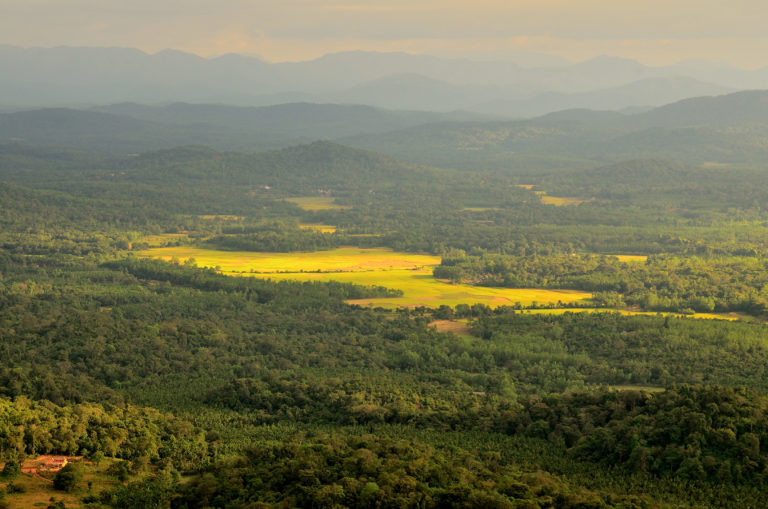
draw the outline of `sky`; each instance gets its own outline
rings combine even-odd
[[[540,53],[579,62],[604,54],[635,59],[647,65],[668,65],[684,60],[708,60],[751,69],[768,66],[768,13],[763,0],[531,0],[169,0],[0,0],[0,43],[26,47],[83,46],[135,47],[150,53],[172,48],[204,56],[237,53],[259,56],[273,62],[310,60],[328,53],[353,50],[396,51],[478,59],[503,59],[526,53]]]

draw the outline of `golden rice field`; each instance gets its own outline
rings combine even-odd
[[[193,257],[198,266],[218,267],[221,272],[233,275],[247,275],[275,280],[327,281],[331,280],[366,285],[373,285],[403,290],[403,297],[368,299],[349,301],[354,304],[389,308],[423,306],[432,307],[480,303],[493,307],[518,304],[523,305],[578,302],[591,298],[591,293],[566,290],[519,289],[491,288],[449,283],[436,280],[432,275],[432,267],[440,263],[440,257],[436,256],[394,252],[388,249],[362,249],[349,247],[327,251],[299,253],[266,253],[221,251],[184,246],[176,246],[144,250],[137,253],[141,256],[183,261]]]
[[[418,306],[435,307],[446,305],[454,307],[459,304],[474,304],[479,303],[494,307],[518,304],[529,306],[534,303],[545,304],[561,302],[568,303],[582,301],[592,297],[590,293],[567,290],[518,289],[480,287],[463,284],[453,284],[436,280],[432,275],[432,267],[422,269],[400,269],[337,273],[261,274],[274,280],[289,279],[326,281],[331,280],[366,285],[375,285],[403,290],[403,297],[363,299],[347,301],[352,304],[393,309],[400,307],[413,307]]]
[[[293,203],[304,210],[310,211],[333,210],[342,210],[352,208],[348,206],[339,205],[335,203],[335,198],[322,196],[314,196],[312,197],[302,197],[286,198],[283,200]]]
[[[335,281],[371,286],[382,286],[403,291],[402,297],[350,300],[354,304],[391,309],[420,306],[433,307],[480,303],[493,307],[518,304],[522,306],[579,303],[592,298],[591,293],[569,290],[492,288],[450,283],[434,279],[431,269],[442,261],[438,256],[397,252],[384,248],[365,249],[350,247],[315,252],[269,253],[211,250],[186,245],[152,248],[137,252],[138,256],[184,261],[192,258],[198,266],[215,268],[224,274],[259,277],[272,280]],[[737,321],[740,316],[703,313],[691,315],[623,310],[614,310],[623,315],[654,315]],[[568,312],[607,312],[605,308],[578,308],[528,309],[519,312],[534,314],[562,314]],[[645,255],[618,255],[622,261],[635,262],[645,260]],[[158,237],[157,241],[178,238],[184,234],[169,234]]]
[[[609,256],[613,256],[619,259],[619,261],[626,263],[642,262],[643,263],[648,259],[647,255],[607,255]]]
[[[334,233],[337,231],[337,227],[332,225],[318,224],[301,224],[298,226],[302,229],[311,230],[322,233]]]
[[[581,204],[588,200],[571,197],[563,197],[549,196],[545,190],[534,190],[535,185],[523,184],[518,184],[517,187],[533,191],[537,195],[539,196],[543,204],[549,204],[557,206],[576,206]]]
[[[200,248],[192,246],[175,246],[139,251],[138,255],[170,260],[174,258],[183,261],[194,257],[197,265],[207,267],[218,267],[222,273],[276,273],[283,272],[296,273],[296,278],[303,272],[331,272],[334,276],[338,272],[370,272],[394,269],[410,269],[438,265],[442,259],[438,256],[404,253],[396,253],[384,248],[368,249],[348,247],[325,251],[282,253],[265,253],[245,251],[225,251]]]
[[[617,309],[595,308],[557,308],[555,309],[541,309],[521,310],[520,313],[531,314],[547,314],[558,315],[570,312],[578,313],[581,312],[591,313],[606,312],[616,312],[625,316],[669,316],[683,318],[712,319],[734,321],[741,319],[738,315],[728,314],[704,313],[697,313],[694,315],[685,315],[676,313],[664,312],[640,311]]]
[[[543,204],[549,204],[557,206],[576,206],[581,204],[585,202],[586,200],[570,197],[561,197],[549,196],[545,194],[541,194],[541,200]]]
[[[207,220],[235,221],[241,221],[246,218],[243,216],[232,215],[222,214],[216,215],[201,215],[197,217]]]

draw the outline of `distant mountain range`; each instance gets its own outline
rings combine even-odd
[[[718,96],[687,99],[634,114],[573,108],[525,120],[504,120],[472,113],[435,113],[378,109],[368,106],[296,103],[265,107],[241,107],[176,103],[162,107],[125,103],[82,110],[51,108],[0,114],[0,142],[74,148],[118,156],[183,145],[203,145],[219,150],[257,152],[320,140],[331,140],[422,164],[464,169],[483,168],[530,170],[586,166],[625,159],[655,157],[698,163],[750,163],[768,158],[768,91],[749,91]]]
[[[428,123],[451,121],[481,120],[489,118],[481,114],[459,113],[448,114],[425,112],[384,110],[368,106],[295,103],[264,107],[240,107],[176,103],[165,106],[149,106],[132,103],[122,103],[113,105],[82,110],[63,108],[49,108],[0,114],[0,141],[77,148],[103,153],[128,154],[182,145],[204,145],[223,150],[255,152],[289,146],[321,139],[326,140],[356,135],[382,133]]]
[[[752,71],[699,62],[690,62],[668,67],[648,67],[632,60],[606,56],[575,64],[564,64],[556,60],[541,60],[548,66],[527,68],[507,61],[483,62],[398,53],[350,52],[327,55],[312,61],[293,63],[269,63],[257,58],[231,54],[213,58],[205,58],[177,51],[165,51],[150,55],[135,49],[107,48],[22,48],[0,45],[0,99],[3,109],[26,107],[57,106],[79,107],[126,102],[161,104],[180,102],[259,106],[298,102],[363,104],[386,108],[428,111],[464,110],[516,117],[534,116],[566,108],[617,109],[654,107],[687,97],[719,94],[741,89],[768,88],[768,68]]]
[[[360,135],[339,140],[345,144],[379,152],[417,163],[468,169],[480,167],[502,171],[511,169],[536,171],[561,167],[591,166],[595,164],[628,159],[654,157],[697,163],[725,163],[752,164],[768,159],[768,91],[748,91],[719,96],[687,99],[637,114],[622,114],[617,112],[574,109],[552,113],[528,120],[484,122],[452,122],[434,123],[376,135]]]

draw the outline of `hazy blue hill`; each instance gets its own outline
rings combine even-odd
[[[626,115],[612,111],[599,111],[581,108],[575,108],[555,112],[544,115],[526,122],[525,123],[529,125],[552,126],[578,125],[587,124],[594,127],[609,125],[620,125],[626,121]]]
[[[694,96],[716,95],[733,92],[733,89],[680,76],[641,79],[621,86],[582,93],[570,94],[549,92],[530,98],[514,100],[496,100],[474,106],[472,110],[520,117],[535,116],[566,109],[583,108],[599,110],[622,110],[634,107],[656,107]]]
[[[82,149],[101,153],[128,154],[172,146],[195,144],[208,145],[221,149],[252,152],[287,146],[311,140],[300,135],[287,135],[271,131],[244,130],[238,126],[214,125],[203,123],[169,123],[140,119],[129,115],[59,108],[51,108],[4,114],[0,114],[0,142],[16,142]]]
[[[254,152],[280,148],[321,139],[337,140],[345,144],[382,153],[416,163],[471,169],[543,169],[632,158],[661,157],[697,162],[753,162],[764,156],[768,138],[768,91],[750,91],[721,96],[685,100],[635,115],[580,109],[565,110],[529,120],[511,121],[472,120],[473,114],[381,110],[369,106],[298,103],[256,108],[176,103],[165,106],[148,106],[126,103],[93,110],[47,109],[0,114],[0,142],[18,142],[81,149],[116,154],[138,153],[171,146],[204,145],[215,149]]]
[[[443,111],[478,106],[482,111],[496,114],[531,115],[570,107],[625,108],[655,98],[650,104],[705,93],[718,93],[725,90],[704,90],[695,81],[717,83],[727,87],[742,88],[768,85],[768,70],[744,71],[705,64],[651,68],[631,60],[603,57],[571,65],[543,58],[539,66],[529,59],[527,68],[510,61],[478,61],[401,53],[347,52],[328,55],[311,61],[288,63],[270,63],[254,57],[230,54],[207,59],[179,51],[165,51],[150,55],[135,49],[115,48],[22,48],[0,45],[0,96],[9,107],[72,106],[78,107],[122,102],[157,103],[181,102],[230,104],[260,106],[299,101],[320,102],[362,102],[399,109],[434,109]],[[655,91],[647,83],[643,91],[632,91],[631,83],[653,79],[672,79],[679,76],[694,80],[667,84],[668,91]],[[612,95],[588,95],[603,90],[622,87]],[[532,101],[536,108],[524,108],[518,101]]]
[[[17,142],[77,148],[106,153],[121,154],[136,153],[178,145],[205,145],[221,150],[252,152],[275,149],[322,139],[333,139],[356,134],[370,134],[396,130],[411,126],[451,119],[488,118],[480,115],[460,112],[448,114],[406,111],[389,111],[368,106],[300,103],[287,104],[268,107],[238,107],[218,105],[175,103],[164,106],[149,106],[132,103],[123,103],[86,110],[54,108],[0,114],[0,142]]]
[[[425,125],[375,136],[356,136],[342,141],[347,144],[377,151],[416,162],[470,169],[476,168],[515,169],[534,156],[552,167],[566,166],[585,160],[608,162],[631,158],[661,157],[699,163],[711,162],[753,163],[765,157],[768,144],[768,91],[748,91],[721,96],[689,99],[634,115],[586,110],[567,110],[524,121],[504,122],[458,122]]]
[[[341,102],[361,104],[368,104],[388,108],[404,108],[427,111],[452,110],[465,108],[473,103],[478,95],[479,91],[476,87],[459,86],[414,73],[412,74],[395,74],[362,84],[333,95],[334,102]]]
[[[356,104],[329,104],[293,103],[262,107],[239,107],[222,105],[175,103],[164,106],[149,106],[132,103],[123,103],[98,108],[98,110],[159,122],[184,125],[195,124],[204,124],[217,128],[234,128],[261,131],[274,131],[290,136],[299,136],[317,139],[327,139],[361,133],[372,133],[383,132],[455,117],[482,117],[476,114],[444,114],[425,112],[387,110]]]
[[[702,125],[719,126],[748,123],[763,123],[768,124],[768,90],[741,91],[740,92],[712,97],[699,97],[682,100],[636,116],[633,120],[636,125],[647,126],[680,127]]]
[[[103,113],[82,111],[63,108],[48,108],[37,110],[10,113],[0,116],[0,128],[3,136],[21,138],[43,136],[75,136],[100,132],[106,134],[122,134],[139,129],[149,128],[151,124],[134,118]]]

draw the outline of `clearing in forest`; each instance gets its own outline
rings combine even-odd
[[[342,210],[351,208],[352,207],[340,205],[335,203],[335,198],[324,196],[314,196],[312,197],[302,197],[286,198],[283,200],[293,203],[304,210],[310,211],[333,210]]]
[[[332,225],[318,224],[310,223],[305,224],[300,224],[299,227],[306,230],[311,230],[322,233],[334,233],[337,231],[337,227]]]
[[[111,458],[105,458],[97,465],[85,460],[84,467],[84,478],[77,484],[72,492],[63,492],[53,488],[53,479],[55,475],[55,469],[45,469],[42,465],[57,457],[51,456],[42,456],[38,458],[26,460],[22,467],[23,473],[11,481],[0,480],[0,489],[7,490],[9,482],[21,490],[17,492],[9,493],[4,497],[8,507],[21,509],[49,507],[53,501],[62,501],[67,508],[82,507],[82,498],[89,494],[97,495],[102,491],[115,489],[120,483],[116,478],[109,474],[109,468],[114,464],[123,461]],[[80,461],[82,457],[67,457],[72,461]],[[87,488],[90,481],[91,489]]]
[[[545,190],[534,190],[535,185],[528,185],[518,184],[517,187],[533,191],[537,195],[539,196],[543,204],[549,204],[557,206],[576,206],[588,201],[593,201],[572,197],[563,197],[549,196]]]
[[[352,300],[348,302],[360,305],[394,309],[400,307],[438,307],[442,305],[474,304],[479,303],[493,307],[519,304],[523,306],[581,302],[592,297],[591,293],[568,290],[518,289],[482,287],[463,284],[453,284],[435,279],[431,271],[442,259],[438,256],[395,252],[385,248],[365,249],[350,247],[315,252],[269,253],[224,251],[196,248],[189,246],[179,246],[144,250],[137,254],[141,256],[183,261],[192,258],[198,266],[216,267],[223,273],[233,275],[248,275],[276,280],[335,281],[403,290],[403,297]]]
[[[549,204],[557,206],[576,206],[581,204],[588,200],[570,197],[561,197],[549,196],[545,194],[541,194],[541,202],[544,204]]]
[[[435,327],[438,332],[450,332],[457,335],[471,335],[471,328],[468,323],[468,320],[464,319],[460,320],[435,320],[428,325]]]
[[[199,215],[198,217],[205,220],[209,220],[214,221],[212,220],[229,221],[241,221],[245,219],[245,216],[241,216],[225,214],[217,214],[215,215]]]
[[[521,310],[520,313],[533,314],[563,314],[568,312],[572,312],[576,313],[580,312],[599,313],[614,312],[626,316],[669,316],[679,318],[713,319],[720,320],[735,321],[741,319],[741,316],[733,314],[701,313],[696,313],[692,315],[667,312],[645,311],[639,311],[622,309],[604,308],[557,308],[555,309],[541,309]]]
[[[199,267],[216,267],[223,273],[236,274],[256,272],[261,273],[304,273],[311,272],[334,273],[340,272],[379,271],[393,269],[411,269],[439,264],[441,260],[439,256],[405,253],[396,253],[388,249],[382,248],[365,249],[353,247],[347,247],[323,251],[307,252],[273,253],[242,251],[227,251],[199,248],[191,246],[177,246],[139,251],[138,255],[169,260],[176,259],[183,261],[193,258]]]
[[[639,262],[645,263],[647,259],[647,255],[606,255],[611,256],[618,258],[620,262],[628,263]]]

